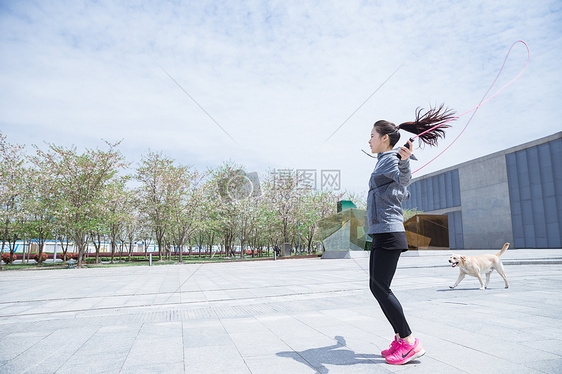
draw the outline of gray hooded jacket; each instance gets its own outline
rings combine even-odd
[[[399,160],[397,156],[398,148],[387,152],[379,153],[377,162],[369,182],[369,189],[367,201],[367,217],[368,229],[367,234],[374,234],[394,232],[404,232],[403,217],[401,202],[407,200],[410,196],[409,192],[406,187],[409,185],[411,179],[410,158],[403,160]]]

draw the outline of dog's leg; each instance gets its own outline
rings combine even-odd
[[[505,288],[508,288],[509,286],[505,273],[503,266],[504,265],[500,262],[498,262],[496,266],[496,270],[504,280],[505,284]]]
[[[488,287],[490,281],[491,271],[487,273],[486,274],[486,281],[485,288],[489,288]]]
[[[465,273],[461,272],[460,272],[459,276],[456,282],[453,286],[450,286],[451,289],[453,289],[464,279],[465,275]]]
[[[477,273],[476,275],[481,285],[480,289],[483,290],[487,287],[486,286],[485,287],[484,282],[480,273]]]

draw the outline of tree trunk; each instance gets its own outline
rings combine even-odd
[[[128,261],[131,262],[131,258],[133,250],[133,243],[131,240],[129,243],[129,252]]]
[[[209,255],[211,259],[212,258],[214,257],[213,249],[214,239],[215,236],[213,232],[209,237],[208,239],[209,239],[207,247],[209,251]]]
[[[63,256],[63,261],[66,262],[67,260],[67,255],[69,243],[68,242],[68,237],[66,240],[66,247],[64,244],[62,236],[60,239]]]
[[[162,237],[157,235],[157,240],[159,256],[159,261],[162,261],[162,256],[163,242]]]
[[[78,267],[82,266],[83,258],[84,260],[85,251],[85,247],[84,243],[77,243],[78,247],[78,261],[77,265]],[[76,246],[76,241],[75,244]]]
[[[111,243],[111,259],[110,263],[113,264],[114,262],[114,257],[116,249],[116,243],[112,238]]]
[[[22,264],[25,263],[26,247],[26,238],[23,239],[22,256]]]
[[[37,263],[42,264],[43,259],[42,258],[42,254],[43,254],[45,239],[46,241],[45,234],[43,228],[42,228],[40,229],[39,230],[39,240],[38,244],[39,250],[38,254],[39,254]]]
[[[13,244],[12,241],[8,239],[8,245],[10,253],[10,258],[9,260],[10,264],[13,264],[15,251],[15,237]],[[22,262],[23,264],[23,261]]]
[[[96,240],[93,240],[94,248],[95,246],[96,256],[95,263],[98,264],[99,264],[99,257],[101,245],[101,239],[99,233],[97,235],[97,243],[96,245]],[[93,239],[94,238],[94,234],[92,234]]]
[[[246,242],[243,237],[242,239],[241,237],[240,242],[240,257],[242,257],[246,255],[245,250],[245,246]]]
[[[6,222],[5,227],[2,238],[2,248],[0,253],[3,254],[4,248],[8,238],[8,231],[9,221],[7,218]]]

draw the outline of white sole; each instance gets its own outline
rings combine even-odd
[[[426,352],[422,347],[422,350],[421,350],[415,354],[406,361],[405,360],[404,364],[409,362],[424,355]]]

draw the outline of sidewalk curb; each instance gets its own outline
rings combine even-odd
[[[502,261],[503,265],[557,265],[562,264],[562,259],[531,259],[529,260],[508,260]],[[423,268],[447,268],[451,266],[449,265],[410,265],[402,266],[401,267],[399,263],[398,268],[406,269]]]
[[[503,261],[501,262],[505,265],[549,265],[562,264],[562,259],[531,259],[529,260],[508,260]]]

